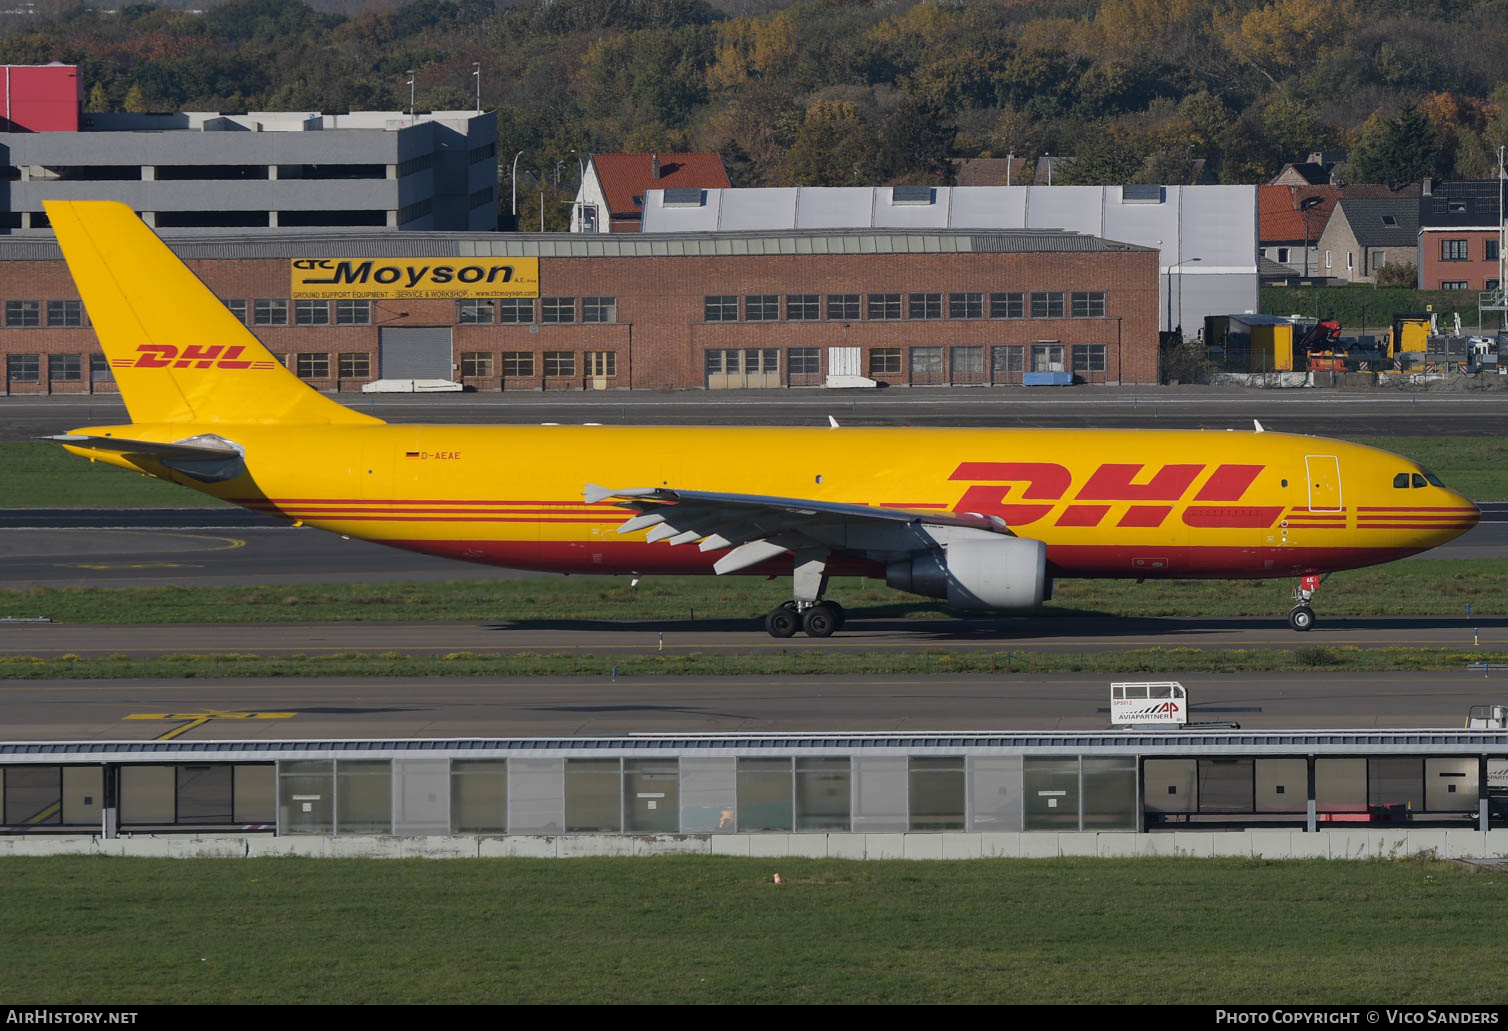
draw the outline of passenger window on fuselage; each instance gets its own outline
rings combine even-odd
[[[1393,488],[1408,488],[1410,478],[1408,473],[1398,473],[1393,480]]]
[[[1414,473],[1412,476],[1412,487],[1418,488],[1427,486],[1427,482],[1422,474],[1418,473]]]

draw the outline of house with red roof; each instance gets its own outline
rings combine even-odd
[[[645,191],[653,189],[671,190],[726,189],[732,185],[719,155],[682,153],[649,154],[592,154],[588,163],[573,206],[571,232],[602,233],[639,232],[641,227]]]
[[[1333,213],[1342,200],[1380,200],[1418,196],[1419,186],[1414,184],[1394,190],[1384,185],[1269,185],[1258,186],[1258,224],[1260,279],[1268,283],[1292,279],[1351,278],[1336,271],[1333,245],[1328,258],[1319,244]]]

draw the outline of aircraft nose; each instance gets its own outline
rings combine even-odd
[[[1483,514],[1476,504],[1464,496],[1453,491],[1448,491],[1450,498],[1449,504],[1451,508],[1456,510],[1457,518],[1451,522],[1451,538],[1459,536],[1477,525]]]

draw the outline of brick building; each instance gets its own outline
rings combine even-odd
[[[1499,181],[1451,182],[1432,183],[1426,179],[1424,192],[1419,199],[1418,287],[1424,290],[1499,291],[1502,286],[1500,253],[1501,233],[1500,193],[1503,188]]]
[[[917,231],[913,230],[629,235],[402,233],[252,235],[167,241],[277,355],[318,390],[352,390],[375,378],[452,378],[478,390],[819,386],[838,366],[892,385],[1019,384],[1025,371],[1071,371],[1081,383],[1154,383],[1157,379],[1159,256],[1151,249],[1063,231]],[[55,244],[36,237],[0,239],[0,349],[8,394],[114,391],[110,374]],[[444,264],[460,283],[522,268],[508,296],[426,297],[383,283],[387,266],[423,271]],[[360,278],[365,287],[327,286],[319,297],[295,296],[294,279],[314,258],[345,269],[348,283]]]

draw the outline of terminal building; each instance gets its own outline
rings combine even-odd
[[[204,282],[296,373],[319,390],[354,390],[375,379],[446,379],[480,390],[752,388],[822,386],[831,374],[858,375],[891,385],[1016,385],[1034,371],[1086,383],[1156,383],[1158,372],[1158,254],[1152,249],[1062,230],[805,230],[621,234],[323,233],[285,228],[276,233],[164,238]],[[10,394],[113,392],[114,383],[56,244],[41,233],[0,237],[0,350]],[[426,269],[450,268],[449,290],[435,290]],[[305,278],[338,280],[306,290]]]
[[[312,228],[489,231],[497,229],[496,115],[491,112],[433,112],[271,113],[79,114],[77,71],[72,66],[4,67],[8,88],[0,108],[0,234],[37,235],[48,229],[43,200],[106,199],[128,203],[152,227],[178,235],[198,231],[303,229]]]

